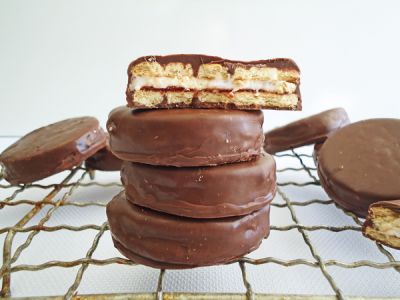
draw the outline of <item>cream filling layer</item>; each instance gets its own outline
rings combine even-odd
[[[154,77],[140,76],[138,77],[133,77],[129,86],[130,91],[137,91],[144,87],[149,87],[157,89],[165,89],[169,87],[173,87],[182,88],[186,90],[193,90],[216,89],[233,91],[244,90],[265,91],[273,93],[285,94],[286,93],[294,93],[296,89],[296,84],[284,81],[262,80],[248,80],[216,79],[207,79],[192,77]]]

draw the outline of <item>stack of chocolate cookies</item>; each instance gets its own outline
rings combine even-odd
[[[279,59],[250,62],[238,62],[202,55],[174,55],[170,56],[142,57],[131,63],[128,69],[129,79],[127,91],[128,107],[118,107],[110,113],[107,128],[110,135],[110,147],[113,154],[124,161],[121,171],[121,177],[125,190],[116,196],[107,206],[107,214],[114,244],[125,256],[139,263],[158,268],[190,268],[229,262],[256,249],[269,232],[269,218],[270,204],[275,194],[276,185],[275,162],[272,156],[262,152],[264,137],[262,128],[263,122],[262,108],[285,109],[300,109],[299,70],[295,63],[288,59]]]

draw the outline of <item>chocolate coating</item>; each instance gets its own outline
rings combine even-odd
[[[189,268],[226,263],[244,255],[256,249],[264,238],[269,234],[269,214],[270,206],[268,205],[257,211],[245,216],[216,219],[197,219],[178,217],[154,211],[134,205],[127,201],[123,192],[116,196],[107,206],[107,214],[113,239],[117,248],[130,259],[157,268]]]
[[[71,168],[79,164],[105,146],[106,142],[106,135],[100,127],[97,119],[92,117],[81,117],[68,119],[37,129],[26,135],[5,150],[0,155],[0,164],[3,166],[4,178],[12,184],[28,183],[39,180],[57,173]]]
[[[382,201],[376,202],[370,205],[370,208],[379,207],[386,208],[391,210],[397,213],[400,213],[400,200],[391,200],[389,201]]]
[[[123,160],[155,165],[178,166],[203,166],[216,165],[241,161],[247,161],[259,155],[263,142],[262,126],[263,122],[263,113],[259,111],[250,111],[207,109],[166,109],[133,111],[126,107],[118,107],[110,113],[107,126],[110,136],[110,146],[113,153],[118,157]]]
[[[321,184],[327,193],[337,204],[361,217],[366,217],[369,205],[375,202],[400,198],[400,119],[371,119],[351,124],[339,130],[327,139],[320,150],[318,164],[318,172]]]
[[[313,159],[315,166],[318,166],[318,161],[320,149],[321,149],[323,145],[322,141],[321,143],[317,143],[314,145],[313,154],[312,152]]]
[[[121,177],[125,187],[127,200],[134,204],[175,215],[196,218],[216,218],[248,214],[263,207],[271,202],[275,194],[276,187],[275,162],[272,156],[267,154],[249,162],[229,164],[213,167],[191,167],[183,168],[154,166],[129,162],[125,162],[121,170]]]
[[[349,119],[346,112],[343,108],[337,108],[329,110],[320,113],[288,124],[282,127],[277,128],[265,133],[265,140],[264,147],[265,151],[271,154],[306,145],[322,142],[326,139],[328,135],[340,128],[350,123]]]
[[[90,169],[106,171],[117,171],[121,170],[121,168],[123,161],[116,157],[111,151],[109,145],[108,141],[106,146],[107,147],[105,147],[101,149],[92,156],[88,158],[85,162],[85,164],[86,168]]]
[[[227,68],[229,73],[233,75],[235,68],[240,67],[249,68],[254,66],[263,67],[268,67],[286,70],[291,70],[300,71],[298,66],[293,60],[286,58],[278,58],[265,60],[249,61],[236,61],[232,60],[224,59],[220,57],[198,54],[174,54],[176,55],[158,56],[144,56],[137,59],[130,63],[128,70],[128,75],[131,76],[129,71],[131,67],[143,62],[153,62],[155,61],[164,66],[170,63],[174,63],[178,62],[191,65],[195,76],[197,76],[199,68],[203,64],[207,64],[211,63],[215,64],[219,64]]]

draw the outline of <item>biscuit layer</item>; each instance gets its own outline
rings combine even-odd
[[[247,62],[225,60],[221,58],[202,55],[171,55],[169,56],[154,56],[142,57],[131,63],[128,69],[129,80],[126,93],[129,106],[137,108],[178,107],[195,107],[204,108],[215,107],[219,108],[260,109],[268,108],[297,110],[301,109],[301,101],[299,88],[300,78],[300,73],[296,64],[291,59],[276,59]]]
[[[385,207],[378,202],[370,207],[369,212],[367,219],[363,228],[363,233],[368,237],[381,243],[389,246],[395,248],[400,249],[400,212],[395,210],[389,206]],[[387,202],[390,204],[396,202],[399,208],[397,210],[399,210],[400,206],[400,200]]]

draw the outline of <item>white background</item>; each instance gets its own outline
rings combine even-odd
[[[65,118],[81,115],[94,115],[104,123],[110,110],[116,106],[125,104],[124,92],[127,80],[126,70],[130,61],[142,55],[178,53],[205,53],[233,59],[249,60],[276,57],[290,57],[296,60],[302,71],[303,112],[266,112],[265,129],[332,107],[344,106],[353,121],[373,117],[400,117],[400,107],[397,90],[400,77],[400,1],[281,1],[156,1],[42,0],[36,1],[0,0],[0,135],[21,135],[39,126]]]

